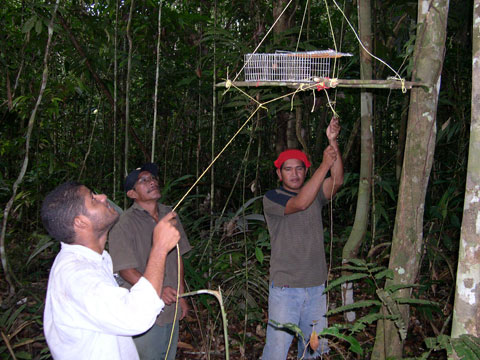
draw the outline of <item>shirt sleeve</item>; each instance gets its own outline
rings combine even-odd
[[[153,325],[158,314],[163,309],[164,304],[149,281],[143,277],[129,290],[116,286],[105,272],[100,274],[97,267],[88,267],[84,269],[73,271],[62,271],[59,281],[64,282],[65,286],[63,294],[59,294],[62,307],[71,307],[71,309],[64,309],[65,313],[75,314],[72,324],[68,324],[68,319],[63,319],[68,325],[87,330],[103,332],[108,334],[130,336],[144,332]],[[61,297],[65,297],[62,302]]]
[[[133,246],[133,242],[130,236],[132,229],[125,217],[121,217],[119,220],[110,231],[108,237],[109,248],[108,250],[113,260],[113,271],[117,272],[121,270],[135,268],[142,266],[138,263]]]
[[[177,224],[177,228],[179,231],[181,236],[179,242],[180,255],[184,256],[183,255],[191,250],[191,246],[188,240],[186,233],[180,220],[178,220]]]
[[[279,193],[274,190],[270,190],[264,195],[263,202],[264,212],[268,217],[268,215],[273,216],[284,216],[285,211],[285,207],[288,201],[291,197],[285,194]]]

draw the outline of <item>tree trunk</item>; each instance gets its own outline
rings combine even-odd
[[[389,266],[394,273],[394,279],[387,281],[386,287],[393,284],[413,284],[416,280],[419,271],[423,241],[423,220],[426,191],[433,160],[436,135],[436,114],[445,47],[446,29],[449,4],[449,0],[418,0],[418,19],[417,34],[414,55],[415,61],[412,77],[429,85],[429,89],[414,88],[411,93],[405,152],[403,164]],[[394,357],[402,357],[403,344],[398,331],[393,322],[384,320],[378,322],[376,339],[371,359],[383,359],[389,356]],[[408,328],[409,316],[409,306],[402,305],[398,307],[406,328]],[[410,297],[411,289],[406,288],[395,293],[395,297]]]
[[[355,219],[351,233],[343,249],[342,258],[342,263],[347,263],[349,259],[356,258],[362,241],[364,238],[367,230],[370,208],[371,186],[372,186],[373,154],[372,120],[373,114],[372,100],[373,96],[371,92],[362,89],[361,96],[361,158],[359,187]],[[370,0],[359,0],[357,4],[358,8],[359,28],[360,38],[365,47],[371,52],[372,48],[371,4]],[[372,79],[372,59],[360,46],[360,57],[361,79]],[[342,286],[342,301],[344,305],[353,303],[353,289],[351,283],[344,283]],[[355,321],[355,312],[349,312],[345,314],[348,321]]]
[[[479,310],[480,298],[480,247],[480,202],[478,201],[480,194],[479,186],[480,182],[480,137],[480,0],[474,0],[472,42],[473,40],[472,78],[471,123],[470,132],[469,155],[468,162],[465,198],[459,251],[454,308],[451,337],[458,337],[463,334],[468,334],[480,337],[480,314]]]
[[[298,144],[296,133],[296,123],[295,114],[291,112],[281,111],[277,113],[277,133],[275,146],[277,154],[279,153],[287,148],[296,148]],[[284,32],[290,28],[292,21],[291,22],[292,6],[283,12],[289,1],[287,0],[276,0],[273,4],[273,18],[278,21],[273,29],[274,39],[274,43],[276,44],[280,43]]]
[[[399,181],[400,179],[402,167],[403,159],[405,144],[406,133],[407,121],[407,113],[409,102],[409,97],[405,96],[404,105],[404,109],[402,109],[398,138],[396,154],[396,180]]]
[[[160,57],[161,23],[161,18],[163,1],[161,0],[159,5],[158,18],[158,24],[157,28],[158,34],[157,38],[156,55],[156,68],[155,79],[154,102],[154,110],[153,123],[152,138],[152,142],[151,161],[154,162],[155,156],[155,151],[156,129],[157,119],[158,97],[159,78],[160,64]]]
[[[18,187],[22,182],[28,166],[31,136],[36,117],[37,112],[41,104],[46,87],[48,78],[48,61],[50,53],[50,48],[53,35],[54,21],[59,5],[59,0],[57,0],[54,7],[51,19],[48,26],[48,35],[43,62],[44,65],[41,84],[38,97],[29,119],[25,144],[25,157],[19,174],[13,185],[12,191],[12,195],[5,207],[3,217],[2,227],[0,235],[0,257],[5,278],[9,286],[9,296],[13,296],[15,293],[15,289],[12,278],[12,274],[9,273],[9,269],[5,245],[6,231],[9,214],[17,194]]]
[[[117,56],[118,50],[118,22],[119,0],[116,0],[115,9],[115,23],[114,46],[114,77],[113,82],[114,88],[113,101],[114,99],[113,108],[113,197],[113,202],[116,202],[117,178],[118,180],[117,171],[117,124],[118,90],[118,60]]]

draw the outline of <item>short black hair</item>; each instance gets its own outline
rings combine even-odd
[[[83,185],[77,182],[69,181],[58,186],[46,196],[43,202],[41,212],[41,216],[43,224],[50,236],[59,241],[69,244],[73,243],[75,239],[74,222],[75,217],[82,214],[86,214],[85,199],[80,194],[80,189]]]

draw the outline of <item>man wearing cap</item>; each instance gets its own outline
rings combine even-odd
[[[145,266],[152,243],[152,232],[158,221],[166,214],[171,212],[171,208],[158,202],[161,197],[157,175],[159,170],[154,163],[148,163],[129,173],[125,180],[125,190],[128,197],[134,201],[133,205],[123,213],[109,234],[109,249],[113,262],[113,271],[118,273],[125,282],[124,286],[128,288],[135,284],[145,271]],[[177,295],[178,270],[177,253],[175,249],[167,255],[165,270],[165,275],[161,297],[166,305],[153,327],[145,333],[134,338],[141,360],[158,359],[165,359],[170,340],[175,312],[175,306]],[[175,359],[178,337],[178,320],[186,316],[189,308],[184,298],[179,298],[179,305],[171,343],[168,352],[168,359]],[[185,231],[177,217],[177,227],[181,235],[178,245],[182,256],[191,249]],[[183,262],[180,255],[180,293],[184,292]]]
[[[266,343],[263,351],[262,360],[277,360],[286,359],[293,337],[292,333],[281,327],[281,324],[292,323],[300,327],[307,343],[313,330],[319,332],[328,325],[325,316],[327,307],[326,297],[323,293],[325,281],[327,280],[327,267],[324,248],[323,229],[321,213],[323,207],[335,194],[343,182],[343,165],[337,139],[340,129],[339,120],[333,117],[326,132],[330,145],[324,150],[322,162],[309,181],[305,182],[306,173],[311,164],[304,152],[292,149],[282,152],[274,163],[278,177],[282,184],[280,188],[268,191],[263,198],[264,211],[270,235],[271,245],[269,300],[269,323],[267,327]],[[317,358],[329,351],[327,340],[322,339],[318,348],[314,351],[309,347],[306,351],[302,340],[298,341],[298,358],[312,359]]]

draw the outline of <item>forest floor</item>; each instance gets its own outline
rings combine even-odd
[[[44,300],[47,286],[46,272],[42,270],[26,276],[22,273],[22,278],[29,277],[29,281],[24,280],[18,288],[15,297],[8,302],[8,287],[4,278],[0,277],[0,329],[2,336],[0,343],[0,359],[11,359],[9,346],[18,358],[31,359],[49,359],[49,353],[43,335],[42,321]],[[213,299],[210,308],[198,306],[191,310],[188,317],[181,321],[177,359],[225,359],[225,347],[221,319],[212,317],[218,307]],[[445,319],[452,310],[448,300],[448,287],[437,287],[434,292],[430,289],[421,297],[440,303],[441,307],[422,307],[412,308],[407,338],[405,344],[405,357],[416,358],[426,351],[425,338],[434,337],[441,333]],[[231,360],[260,359],[265,341],[265,330],[267,322],[267,307],[256,310],[258,319],[247,323],[232,309],[228,314],[229,352]],[[364,350],[362,355],[349,351],[349,344],[334,338],[329,338],[330,354],[323,357],[325,359],[368,359],[375,340],[376,325],[368,324],[361,332],[357,332],[354,336]],[[356,294],[365,300],[374,298],[372,291],[364,284],[362,289],[357,289]],[[338,292],[331,292],[329,300],[331,309],[340,305],[341,301]],[[341,313],[329,317],[329,325],[346,323]],[[427,359],[447,359],[444,351],[430,353]],[[288,359],[296,359],[296,338],[289,351]],[[373,309],[363,309],[357,313],[357,317],[366,315]],[[6,339],[9,344],[5,347]]]

